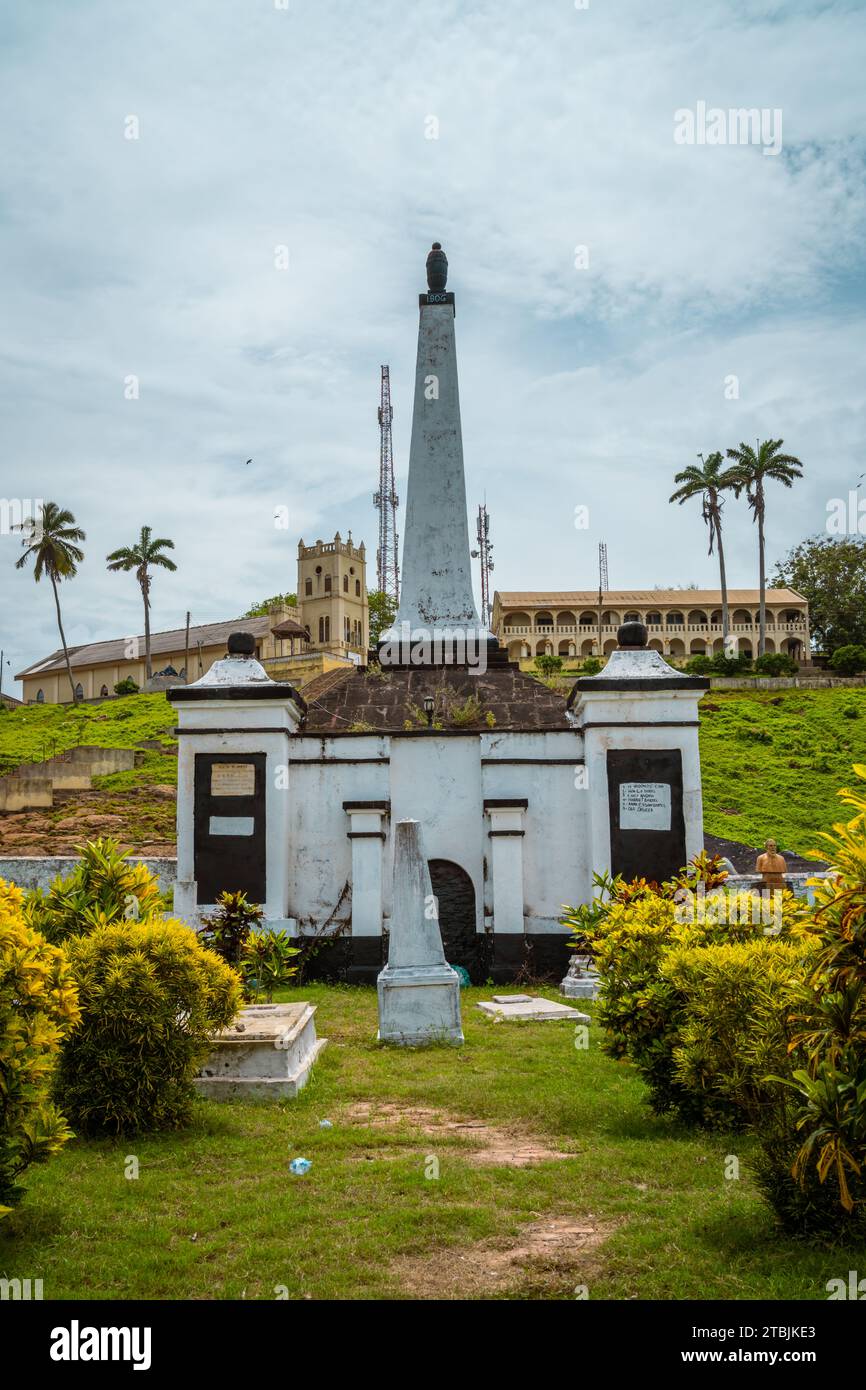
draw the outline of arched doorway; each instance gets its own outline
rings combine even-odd
[[[430,873],[432,890],[438,901],[439,923],[446,960],[449,964],[462,966],[469,974],[473,984],[482,984],[487,975],[484,947],[485,941],[483,934],[476,931],[475,889],[472,880],[463,868],[452,861],[431,858],[428,864]]]

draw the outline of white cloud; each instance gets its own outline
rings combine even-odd
[[[713,581],[697,514],[667,505],[672,474],[698,451],[776,433],[807,462],[808,480],[771,504],[770,546],[780,550],[821,523],[825,498],[863,470],[862,327],[847,299],[863,260],[864,15],[854,5],[600,4],[578,12],[566,1],[364,6],[291,0],[289,11],[205,0],[154,8],[95,4],[14,15],[0,91],[0,121],[17,132],[0,188],[5,219],[0,250],[11,283],[0,333],[0,388],[7,429],[0,493],[53,497],[71,507],[88,533],[87,562],[64,596],[70,627],[86,640],[140,627],[135,583],[105,573],[101,557],[147,524],[175,539],[181,572],[157,577],[157,625],[230,616],[264,594],[294,586],[296,541],[351,528],[375,556],[378,364],[392,364],[397,467],[404,508],[417,295],[430,239],[445,242],[455,288],[470,507],[487,489],[500,588],[593,584],[597,538],[609,540],[612,583]],[[752,148],[676,147],[672,113],[697,102],[783,108],[785,152],[776,160]],[[14,541],[0,537],[4,640],[20,667],[56,645],[49,593],[10,569]],[[730,504],[730,567],[745,584],[754,570],[752,525]],[[575,503],[591,503],[592,531],[569,530]],[[741,401],[724,402],[720,381],[730,371],[741,376]],[[273,508],[288,504],[291,531],[274,531]],[[123,400],[123,377],[140,376],[140,400]],[[574,269],[575,244],[590,246],[590,269]],[[122,138],[129,113],[142,123],[138,142]],[[274,269],[274,247],[289,246],[289,271]],[[428,114],[440,118],[439,140],[423,138]]]

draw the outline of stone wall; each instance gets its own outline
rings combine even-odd
[[[726,690],[780,690],[794,688],[806,689],[848,687],[863,687],[866,683],[866,676],[841,677],[821,674],[823,675],[797,675],[785,677],[751,676],[746,675],[725,677],[709,675],[711,689]]]
[[[135,750],[127,748],[104,748],[80,745],[39,763],[24,764],[0,778],[0,812],[14,812],[53,807],[53,790],[90,790],[93,778],[132,769],[136,760]]]
[[[23,768],[0,778],[0,812],[16,812],[25,810],[51,808],[53,804],[53,781],[51,776],[42,772],[41,765],[36,765],[33,770]]]
[[[79,861],[78,856],[55,856],[49,857],[22,856],[0,858],[0,878],[13,883],[25,890],[36,888],[47,889],[56,876],[69,874]],[[144,858],[133,855],[129,856],[132,862],[142,862],[156,875],[163,891],[174,885],[176,875],[176,858]]]

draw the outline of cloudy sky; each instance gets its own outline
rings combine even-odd
[[[697,505],[669,507],[673,474],[703,452],[757,437],[780,437],[807,465],[803,483],[769,497],[769,558],[824,526],[827,499],[846,494],[866,467],[864,393],[866,12],[860,0],[700,0],[532,0],[377,0],[376,5],[337,0],[44,0],[6,8],[0,27],[0,108],[5,148],[0,170],[2,496],[53,499],[70,508],[87,533],[86,562],[62,595],[70,642],[140,632],[140,602],[133,575],[108,575],[103,557],[147,525],[174,539],[179,572],[154,581],[155,628],[237,616],[255,600],[295,585],[296,543],[351,530],[375,556],[379,364],[391,363],[398,490],[405,497],[418,293],[431,240],[445,244],[455,296],[469,508],[487,496],[499,589],[593,587],[599,539],[608,541],[611,587],[717,583]],[[0,642],[15,671],[57,646],[50,589],[13,568],[20,540],[0,535]],[[782,112],[782,152],[766,154],[760,145],[676,143],[674,113],[700,104]],[[726,509],[730,584],[756,583],[756,539],[744,502]],[[589,529],[574,528],[577,506],[589,507]],[[289,530],[273,526],[279,506],[290,508]]]

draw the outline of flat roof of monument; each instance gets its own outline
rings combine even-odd
[[[603,596],[603,607],[630,604],[676,604],[688,607],[698,604],[721,604],[721,590],[685,589],[648,589],[644,590],[607,590]],[[598,589],[582,591],[496,591],[494,597],[503,606],[569,605],[598,608]],[[806,604],[807,600],[797,592],[787,588],[766,588],[767,602]],[[728,605],[754,605],[760,602],[760,590],[755,589],[728,589]]]
[[[570,730],[564,693],[555,692],[531,676],[520,672],[515,662],[502,667],[493,667],[478,675],[459,667],[369,668],[326,672],[305,685],[302,692],[308,708],[301,732],[310,735],[405,734],[427,732],[423,706],[424,696],[433,694],[440,710],[444,710],[441,733],[453,736],[485,733],[555,731]],[[477,718],[468,717],[470,696],[478,697]],[[459,710],[456,721],[451,717],[455,709]]]

